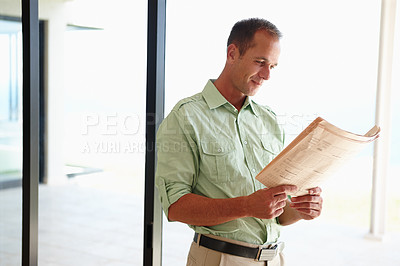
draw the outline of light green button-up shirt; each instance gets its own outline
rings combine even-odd
[[[156,185],[159,191],[163,209],[168,218],[168,207],[185,194],[193,193],[211,198],[230,198],[248,195],[264,187],[255,177],[283,148],[284,134],[277,122],[275,114],[268,108],[257,104],[248,97],[239,113],[236,108],[225,99],[210,80],[202,92],[180,101],[162,123],[157,134],[158,158],[156,176]],[[205,227],[188,225],[198,233],[215,235],[255,244],[263,244],[276,241],[279,236],[280,227],[275,219],[260,219],[252,217],[245,217],[214,226]]]

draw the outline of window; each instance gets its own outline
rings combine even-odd
[[[0,224],[0,256],[2,263],[13,265],[18,265],[21,261],[21,254],[22,200],[22,192],[21,188],[22,174],[22,84],[22,32],[21,23],[17,17],[0,17],[0,121]]]

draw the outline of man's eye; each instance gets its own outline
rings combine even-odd
[[[266,63],[264,61],[256,60],[256,63],[263,65]]]

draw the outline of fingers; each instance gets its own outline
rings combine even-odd
[[[273,208],[274,210],[275,208],[274,217],[278,216],[284,212],[283,208],[286,206],[287,194],[296,192],[297,191],[297,187],[293,185],[279,185],[281,186],[274,187],[269,189],[268,191],[273,196],[272,205],[274,205]]]
[[[284,212],[284,207],[286,206],[287,194],[289,192],[291,193],[297,190],[297,186],[287,185],[283,185],[267,189],[269,188],[262,189],[255,192],[248,196],[246,201],[248,208],[249,216],[255,217],[263,219],[271,219],[276,217],[280,215]]]
[[[308,217],[305,217],[306,220],[313,219],[317,217],[321,214],[321,210],[305,209],[297,209],[297,211],[301,213],[306,215]]]
[[[271,219],[276,217],[282,214],[286,205],[287,199],[287,194],[293,194],[297,191],[297,187],[293,185],[281,185],[275,187],[262,189],[255,192],[248,196],[247,201],[249,216],[265,219]]]
[[[277,202],[274,207],[271,208],[271,215],[266,219],[271,219],[276,217],[280,215],[284,212],[284,208],[286,205],[286,201],[279,201],[281,202]]]
[[[277,202],[275,205],[276,210],[277,209],[281,209],[285,207],[286,205],[286,200],[282,200],[284,201]]]
[[[268,193],[271,193],[271,195],[273,198],[273,203],[275,203],[275,207],[277,207],[277,206],[282,208],[286,205],[287,195],[293,193],[297,191],[297,187],[293,185],[282,185],[268,189]]]
[[[284,211],[284,209],[282,208],[278,209],[274,212],[274,213],[272,217],[273,218],[280,216]]]
[[[272,209],[277,209],[282,208],[287,205],[286,204],[287,194],[283,192],[284,193],[280,193],[272,192],[267,189],[265,192],[266,192],[264,200],[265,200],[266,205],[267,205]]]
[[[303,203],[292,203],[291,202],[290,207],[293,207],[297,209],[312,209],[317,210],[321,209],[320,204],[318,203],[305,202]]]
[[[322,189],[320,187],[316,187],[314,188],[308,189],[309,194],[312,195],[320,195],[322,193]]]
[[[309,193],[301,196],[293,197],[292,196],[291,201],[299,202],[300,201],[318,201],[321,199],[320,196],[322,192],[322,189],[319,187],[314,187],[316,188],[307,189]]]
[[[309,194],[307,195],[296,197],[292,197],[291,202],[289,206],[295,209],[300,213],[305,214],[302,216],[306,219],[313,219],[317,217],[321,214],[322,208],[323,199],[320,195],[322,192],[321,188],[317,187],[308,190]]]
[[[304,195],[306,196],[293,197],[291,198],[291,202],[294,203],[309,202],[322,203],[322,197],[318,195]]]
[[[296,192],[297,191],[297,187],[293,185],[282,185],[269,189],[273,197],[274,206],[271,208],[276,211],[274,211],[271,218],[277,217],[281,215],[284,211],[284,207],[286,206],[287,200],[287,194]]]
[[[269,191],[275,196],[282,194],[292,194],[296,192],[297,190],[297,186],[293,185],[279,185],[281,186],[272,187],[274,188],[269,188]]]

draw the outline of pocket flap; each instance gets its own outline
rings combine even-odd
[[[234,146],[233,143],[227,142],[218,142],[214,140],[203,140],[205,141],[201,141],[201,145],[203,153],[210,155],[214,155],[218,156],[219,155],[224,155],[234,150]]]
[[[279,153],[281,150],[282,144],[275,140],[268,139],[264,138],[262,138],[261,141],[263,148],[269,152],[275,155]]]

